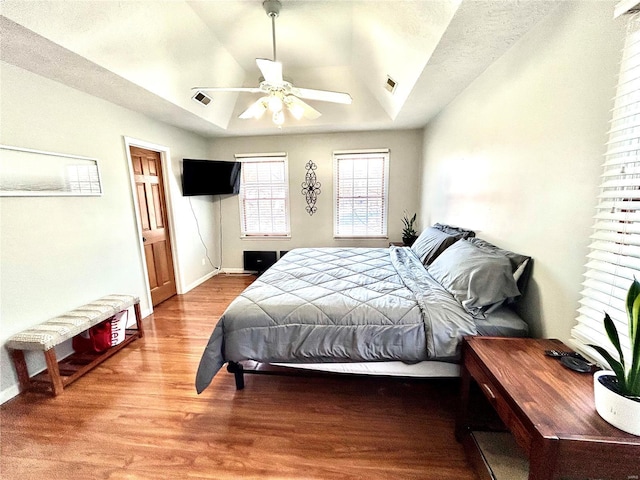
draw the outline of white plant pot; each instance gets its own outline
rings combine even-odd
[[[613,392],[605,386],[599,381],[599,377],[608,375],[615,376],[614,372],[606,370],[599,371],[594,374],[594,396],[596,409],[599,415],[610,424],[628,433],[640,436],[640,403]]]

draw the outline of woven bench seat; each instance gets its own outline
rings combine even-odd
[[[48,350],[68,340],[107,319],[139,302],[139,298],[134,296],[113,294],[99,299],[41,323],[12,336],[5,342],[8,348],[24,350]]]
[[[10,337],[5,344],[12,356],[20,384],[21,391],[29,389],[32,385],[24,357],[23,350],[43,351],[47,365],[47,371],[41,375],[49,379],[51,389],[54,395],[61,393],[64,387],[69,384],[100,363],[134,339],[139,338],[143,336],[140,307],[140,299],[136,296],[121,294],[111,294],[33,326]],[[120,344],[111,348],[88,361],[84,359],[82,363],[74,365],[74,355],[58,362],[54,347],[125,310],[133,306],[135,310],[137,330],[128,330],[124,341]],[[64,361],[65,371],[72,369],[73,374],[61,376],[60,371]]]

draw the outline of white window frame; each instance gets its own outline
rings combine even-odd
[[[333,151],[334,171],[334,238],[379,238],[384,239],[388,238],[388,231],[389,175],[390,149],[362,149],[364,150]],[[382,196],[377,198],[382,198],[382,218],[380,229],[375,231],[365,227],[365,232],[346,231],[345,227],[339,224],[339,200],[341,199],[340,192],[339,163],[344,160],[351,160],[366,159],[369,158],[374,158],[383,160]],[[368,199],[373,197],[366,195],[352,198]]]
[[[591,243],[587,259],[585,278],[578,309],[577,324],[573,327],[569,343],[576,349],[606,366],[606,362],[587,344],[599,345],[612,353],[614,358],[618,356],[605,331],[603,321],[605,312],[609,314],[617,328],[623,353],[628,365],[631,357],[628,320],[625,301],[627,292],[634,278],[640,279],[640,74],[640,13],[630,16],[625,46],[623,52],[607,145]]]
[[[286,153],[280,152],[276,153],[250,154],[235,154],[236,161],[242,162],[240,191],[238,196],[240,212],[240,222],[241,238],[263,239],[290,238],[291,234],[290,229],[289,181],[288,168],[288,158]],[[285,197],[285,216],[284,221],[285,227],[284,231],[247,231],[245,223],[245,203],[244,163],[271,162],[276,161],[283,162],[284,174],[284,180],[282,184],[274,184],[284,187]]]

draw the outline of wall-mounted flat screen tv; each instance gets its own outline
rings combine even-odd
[[[239,193],[241,164],[240,162],[233,162],[213,160],[183,159],[183,173],[182,178],[183,196],[233,194]]]

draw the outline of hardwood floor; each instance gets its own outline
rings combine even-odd
[[[201,353],[218,318],[226,306],[254,277],[219,275],[183,296],[176,296],[157,306],[154,315],[144,320],[145,335],[54,397],[29,392],[4,404],[0,411],[1,444],[0,475],[1,479],[176,479],[199,478],[224,479],[413,479],[468,480],[477,479],[454,437],[454,419],[457,402],[457,381],[431,381],[340,377],[283,376],[246,374],[246,389],[236,392],[233,376],[222,370],[203,394],[197,396],[193,383]]]

